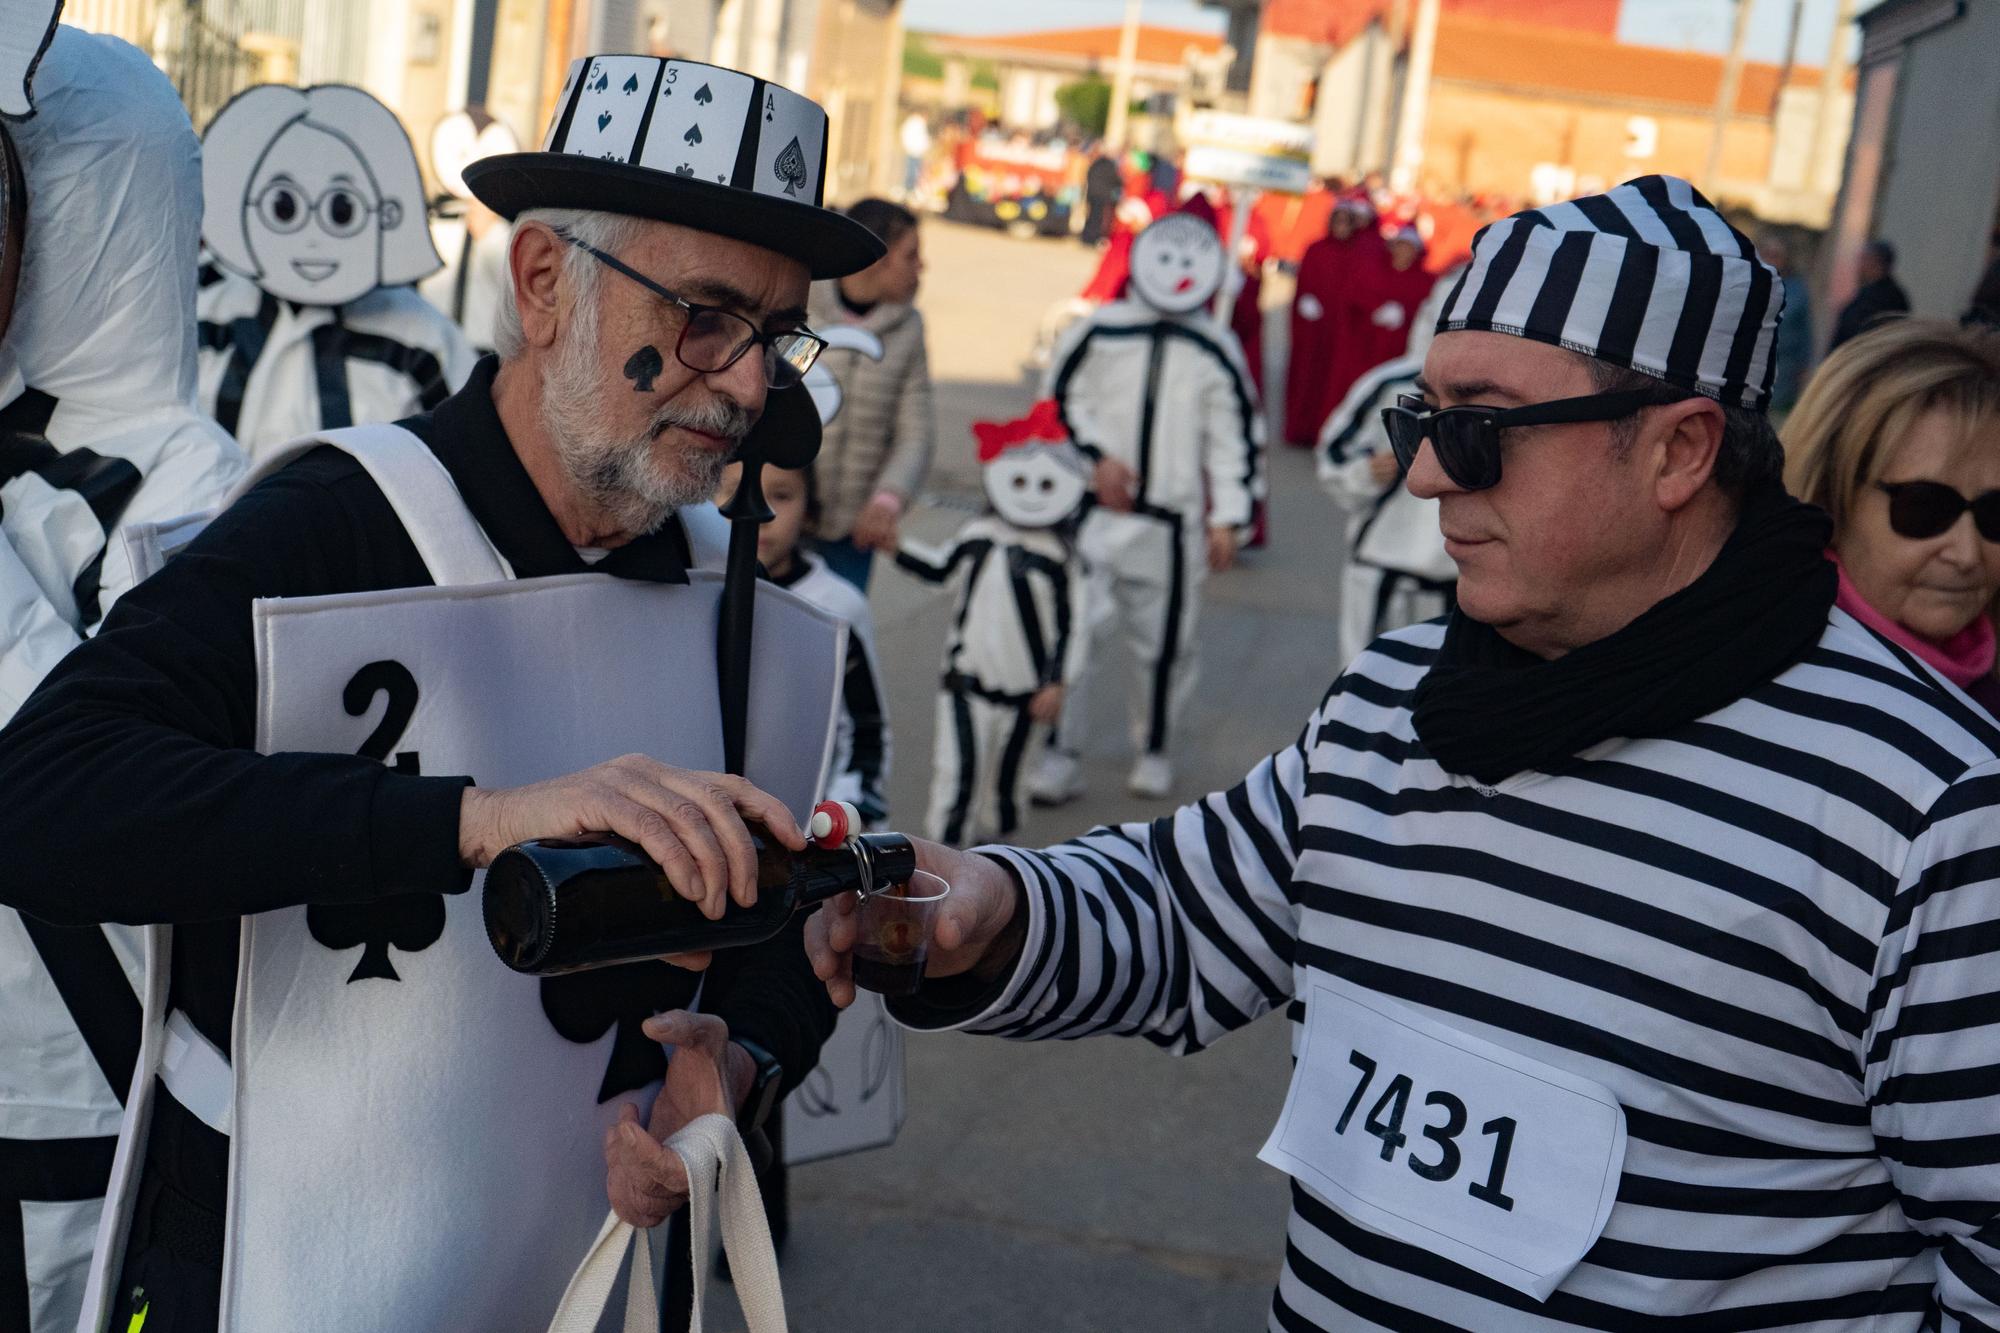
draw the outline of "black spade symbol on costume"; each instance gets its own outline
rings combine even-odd
[[[622,91],[629,95],[636,92],[639,86],[636,74],[629,75],[622,87]]]
[[[705,106],[713,102],[713,95],[709,85],[704,83],[694,95],[694,99],[697,104]]]
[[[364,979],[401,980],[388,957],[390,947],[410,954],[428,949],[441,938],[447,919],[443,896],[436,894],[409,894],[350,904],[307,906],[308,933],[321,945],[335,952],[360,947],[363,954],[347,980],[349,984]],[[359,748],[360,755],[385,763],[413,717],[421,693],[413,675],[402,663],[387,659],[369,664],[356,673],[343,689],[343,705],[349,716],[365,716],[378,693],[388,696],[381,721]],[[420,774],[420,754],[414,750],[396,753],[394,766],[399,773]]]
[[[597,124],[600,131],[602,131],[612,122],[613,118],[611,112],[606,111],[600,113],[597,118]]]
[[[783,184],[788,195],[796,195],[807,183],[807,170],[800,140],[795,136],[774,163],[774,173]]]
[[[684,141],[692,146],[704,142],[699,125],[691,125],[684,136]]]
[[[595,81],[589,85],[591,91],[603,92],[608,86],[608,74],[600,67]]]
[[[541,980],[541,1005],[556,1033],[577,1045],[593,1043],[615,1027],[615,1034],[596,1101],[600,1105],[621,1094],[642,1088],[662,1077],[667,1063],[661,1046],[643,1034],[642,1025],[647,1018],[691,997],[688,974],[663,963],[648,962],[591,970]]]

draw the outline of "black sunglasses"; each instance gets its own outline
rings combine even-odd
[[[2000,490],[1988,491],[1969,499],[1947,484],[1933,481],[1913,481],[1902,483],[1876,483],[1877,487],[1889,496],[1891,528],[1900,536],[1918,540],[1934,538],[1948,531],[1967,510],[1971,510],[1979,536],[1987,542],[2000,542]]]
[[[750,321],[726,309],[688,301],[613,256],[561,230],[556,231],[563,240],[686,312],[686,320],[675,345],[676,358],[690,369],[706,374],[726,370],[754,346],[763,346],[766,384],[773,389],[785,389],[799,383],[828,344],[804,329],[767,334]]]
[[[1478,405],[1435,409],[1414,395],[1400,395],[1396,406],[1382,409],[1382,419],[1397,461],[1406,474],[1412,467],[1425,440],[1430,440],[1443,471],[1455,485],[1467,491],[1493,488],[1501,479],[1500,432],[1515,427],[1607,421],[1625,418],[1648,406],[1663,405],[1659,390],[1650,388],[1574,397],[1505,410]]]

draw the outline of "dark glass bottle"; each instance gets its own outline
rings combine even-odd
[[[825,837],[826,820],[814,818],[814,842],[801,852],[790,851],[758,823],[746,821],[757,850],[758,896],[749,908],[729,902],[721,919],[711,920],[673,888],[658,865],[637,845],[609,834],[525,842],[504,850],[489,867],[483,887],[484,917],[489,937],[501,959],[518,972],[545,975],[759,943],[778,935],[793,915],[844,891],[863,891],[907,881],[915,871],[915,853],[908,838],[898,833]]]

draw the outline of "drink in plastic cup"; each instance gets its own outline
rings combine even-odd
[[[909,881],[886,886],[861,897],[856,944],[853,953],[853,976],[855,985],[890,997],[914,994],[919,988],[939,907],[951,891],[948,883],[932,873],[917,870]]]

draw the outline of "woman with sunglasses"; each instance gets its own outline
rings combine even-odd
[[[2000,590],[2000,334],[1931,321],[1903,321],[1874,330],[1838,348],[1817,371],[1784,428],[1788,487],[1800,498],[1823,508],[1833,517],[1832,556],[1841,571],[1838,605],[1914,655],[1992,712],[2000,714],[1993,607]]]

